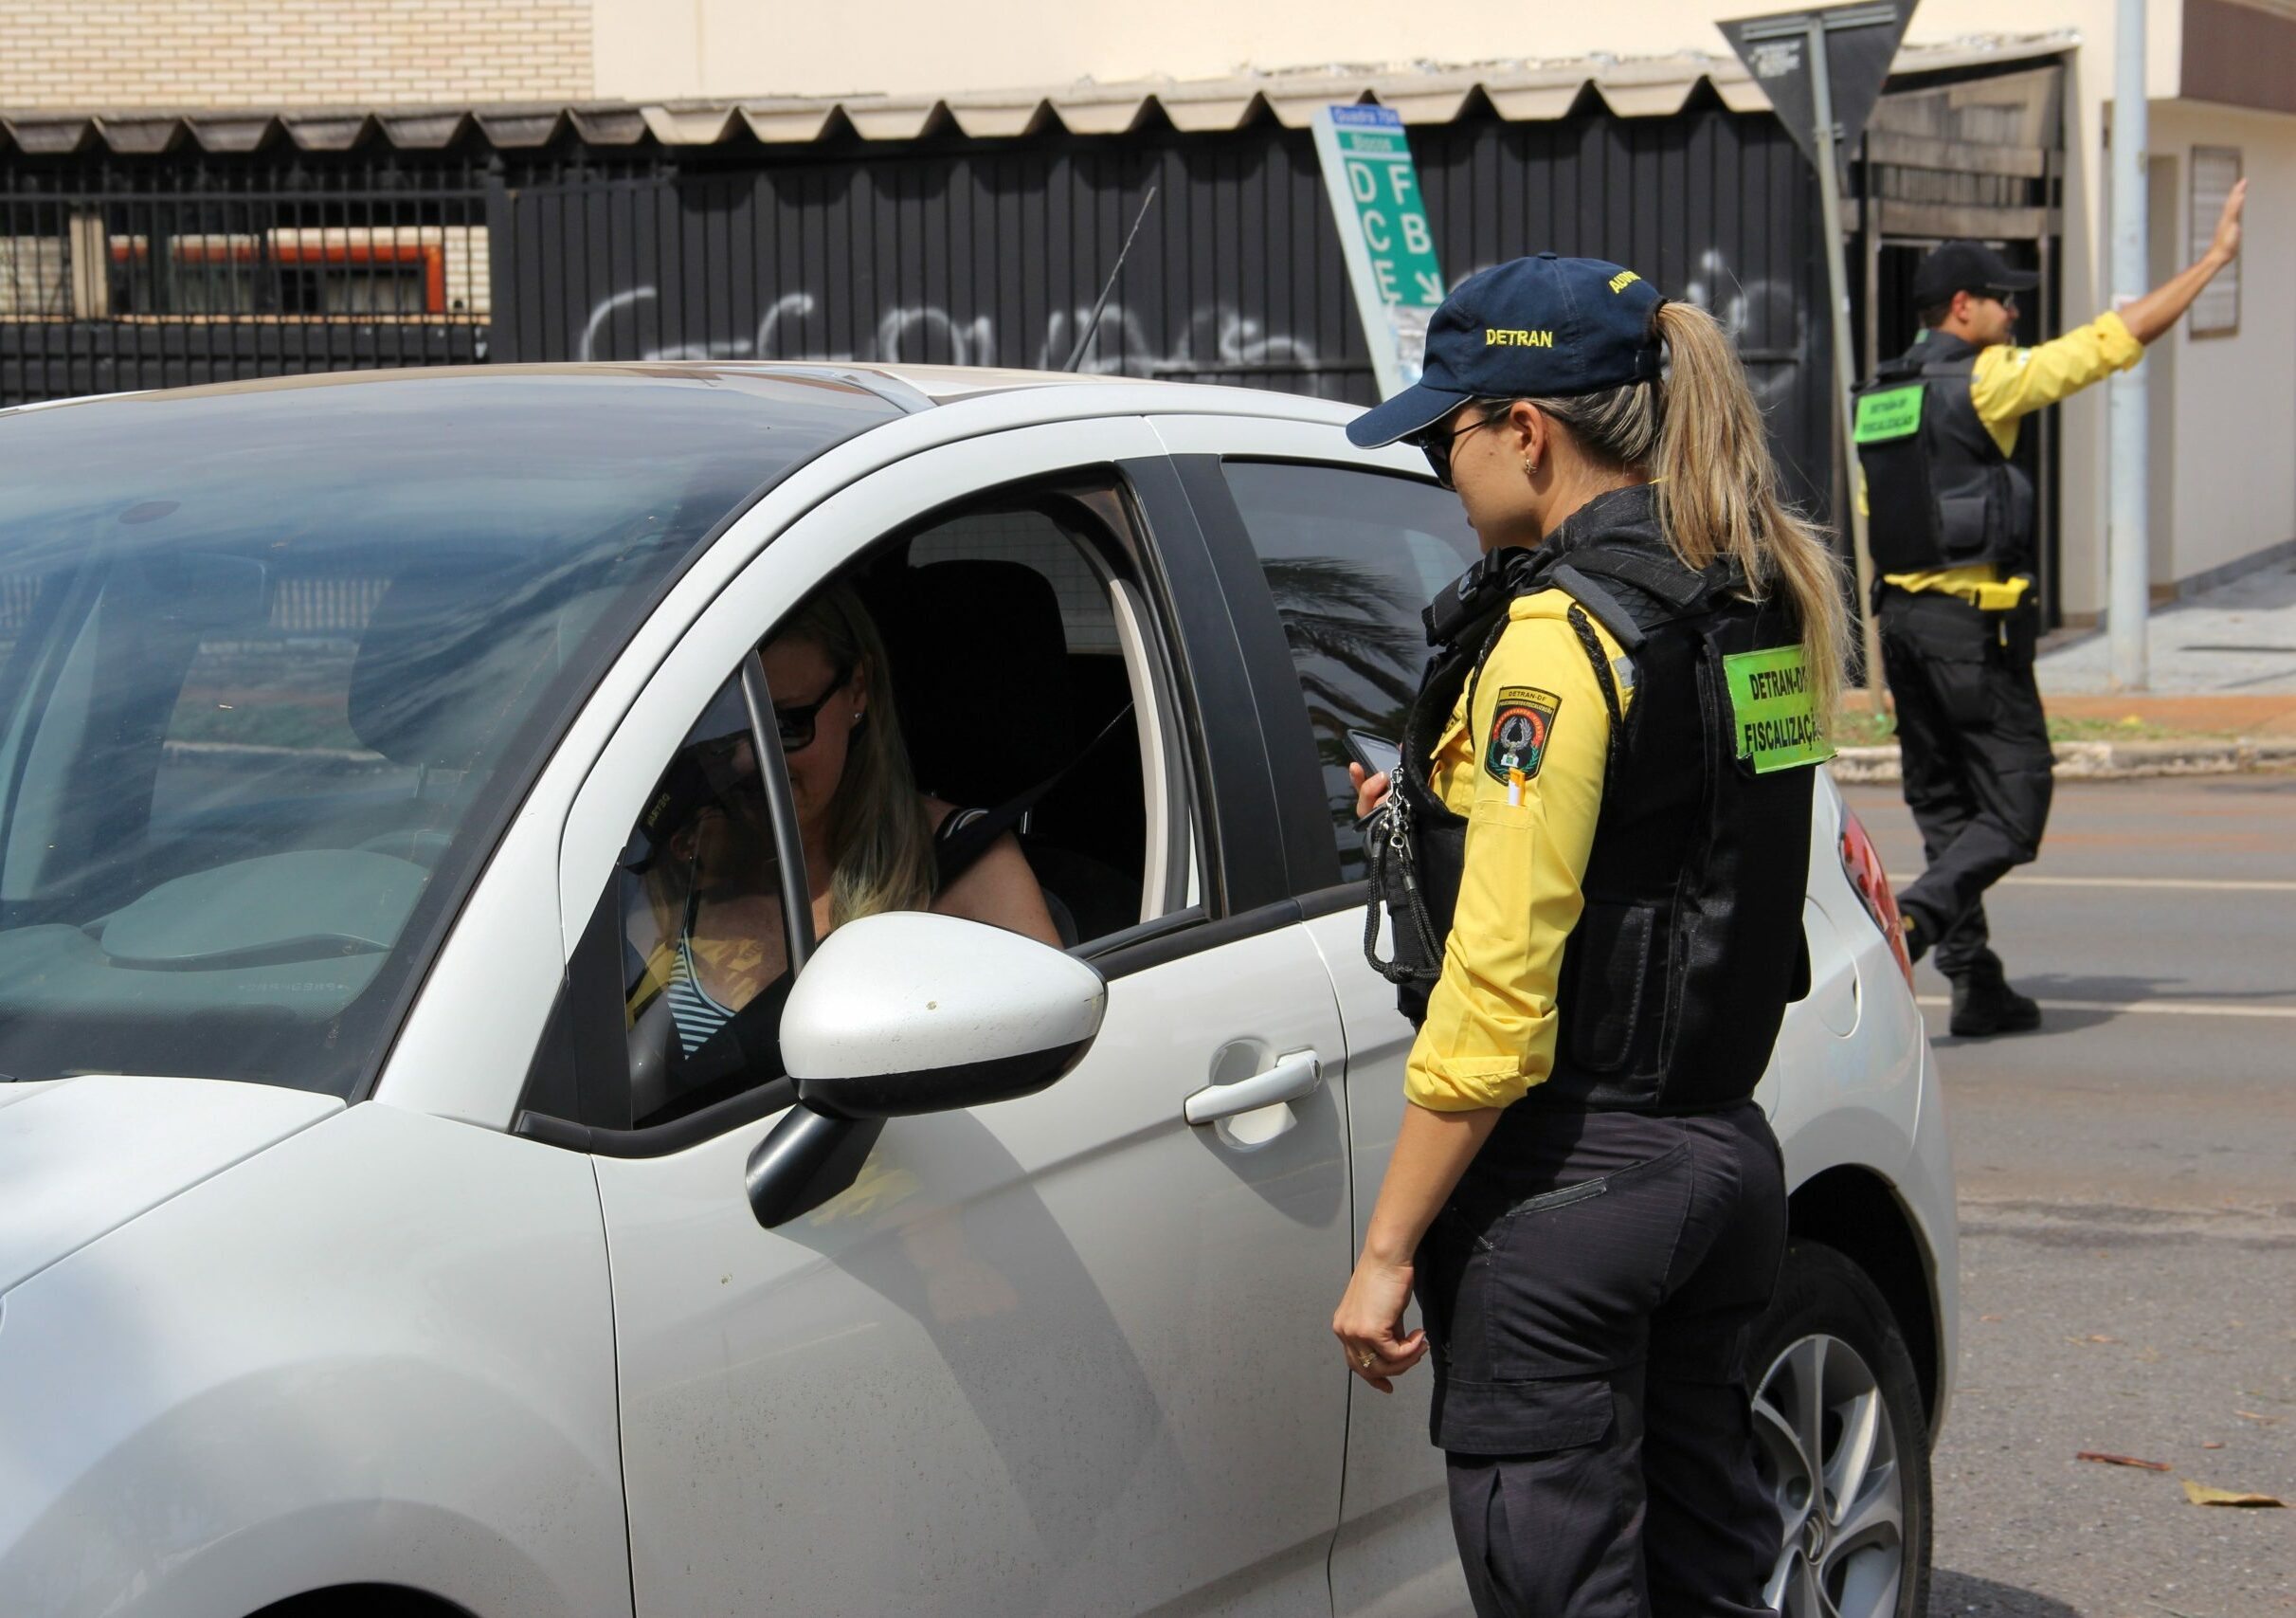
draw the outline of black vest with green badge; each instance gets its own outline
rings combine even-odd
[[[1536,552],[1502,551],[1481,560],[1425,614],[1436,656],[1408,718],[1397,787],[1371,827],[1373,935],[1383,907],[1394,921],[1395,959],[1372,961],[1397,985],[1403,1012],[1419,1023],[1439,970],[1463,870],[1466,825],[1434,794],[1427,769],[1462,690],[1475,682],[1516,597],[1559,589],[1611,712],[1611,742],[1580,918],[1564,946],[1558,996],[1561,1027],[1553,1070],[1522,1105],[1672,1113],[1711,1110],[1748,1098],[1767,1064],[1785,1006],[1808,991],[1808,962],[1802,928],[1815,763],[1829,755],[1804,680],[1798,625],[1781,598],[1749,602],[1732,567],[1694,573],[1678,560],[1659,531],[1649,488],[1599,496]],[[1626,652],[1614,670],[1593,627],[1599,621]]]
[[[2012,574],[2033,567],[2034,505],[2031,481],[2004,456],[1976,409],[1970,388],[1979,349],[1949,333],[1927,331],[1904,354],[1885,363],[1857,391],[1853,435],[1866,483],[1871,548],[1877,573],[1888,575],[1991,562]]]

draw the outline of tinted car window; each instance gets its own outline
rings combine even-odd
[[[0,418],[0,1071],[21,1080],[107,1070],[251,1080],[349,1094],[371,1068],[418,955],[538,764],[557,723],[693,549],[772,475],[890,412],[861,391],[591,374],[508,373],[262,386],[97,401]]]
[[[1456,497],[1428,482],[1337,467],[1278,463],[1231,462],[1225,472],[1281,616],[1315,734],[1344,879],[1356,880],[1365,868],[1343,735],[1350,729],[1400,742],[1404,716],[1428,655],[1419,612],[1437,591],[1454,580],[1480,553]]]

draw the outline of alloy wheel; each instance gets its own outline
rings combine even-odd
[[[1752,1405],[1761,1471],[1783,1520],[1782,1547],[1764,1596],[1785,1618],[1894,1618],[1906,1573],[1905,1502],[1896,1427],[1874,1373],[1863,1356],[1844,1339],[1821,1333],[1787,1345],[1764,1374]]]

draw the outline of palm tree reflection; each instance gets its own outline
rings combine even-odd
[[[1344,733],[1354,729],[1399,742],[1425,654],[1425,643],[1415,628],[1420,605],[1405,582],[1390,573],[1329,556],[1266,559],[1263,566],[1306,696],[1341,853],[1343,879],[1353,880],[1364,873]]]

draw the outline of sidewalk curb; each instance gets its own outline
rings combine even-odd
[[[2228,740],[2072,741],[2053,743],[2056,775],[2062,780],[2106,780],[2181,775],[2226,774],[2296,768],[2296,737],[2240,738]],[[1831,767],[1835,780],[1844,783],[1892,783],[1901,780],[1899,750],[1893,745],[1840,748]]]

